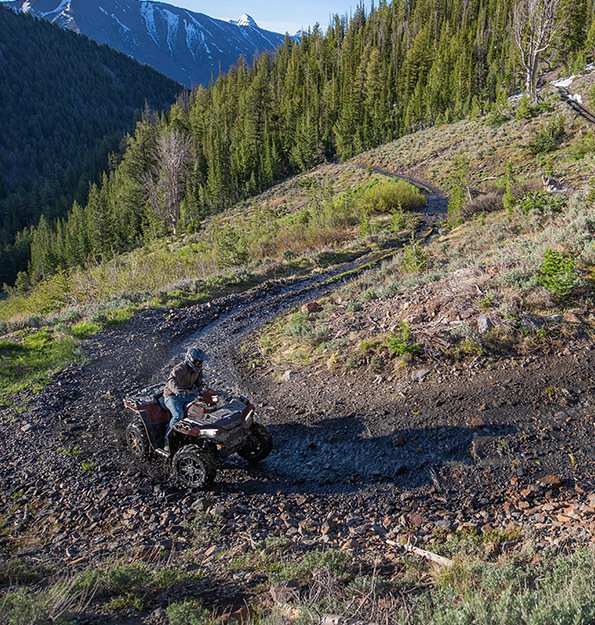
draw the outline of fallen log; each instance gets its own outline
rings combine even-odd
[[[401,544],[391,540],[386,540],[388,545],[401,548],[408,552],[409,552],[433,562],[441,566],[448,567],[452,565],[453,561],[450,559],[431,552],[417,547],[409,543]]]

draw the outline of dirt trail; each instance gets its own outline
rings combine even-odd
[[[593,383],[595,371],[593,347],[579,345],[574,352],[546,359],[509,360],[482,370],[462,371],[439,382],[376,385],[366,378],[301,373],[280,384],[266,373],[246,370],[237,349],[242,339],[289,309],[327,294],[351,276],[344,273],[378,259],[378,253],[307,278],[267,284],[250,291],[184,309],[143,311],[127,324],[107,330],[86,343],[87,364],[66,369],[33,401],[27,414],[0,421],[0,435],[4,441],[0,469],[0,502],[9,532],[0,537],[0,555],[61,562],[77,566],[135,548],[185,550],[192,542],[189,523],[198,510],[222,517],[222,540],[232,542],[283,536],[307,545],[343,546],[350,540],[369,549],[383,549],[383,539],[393,528],[430,537],[437,528],[447,532],[466,523],[478,528],[524,522],[527,512],[542,514],[536,507],[549,500],[552,519],[561,508],[588,506],[589,482],[593,475]],[[179,491],[169,483],[165,463],[134,464],[122,443],[127,417],[121,409],[121,398],[130,390],[158,382],[190,343],[204,346],[212,356],[207,372],[209,384],[241,392],[255,399],[260,419],[272,429],[277,449],[260,468],[251,469],[239,460],[225,463],[213,493],[198,494]],[[418,180],[430,200],[418,235],[426,237],[446,210],[447,196]],[[545,517],[540,522],[552,540],[567,541],[562,521],[553,527]],[[565,405],[544,400],[543,388],[566,388]],[[578,522],[572,540],[587,542],[593,534]],[[560,484],[539,486],[540,475],[556,473]],[[525,507],[504,506],[521,497],[529,502]],[[531,496],[518,493],[530,484]]]

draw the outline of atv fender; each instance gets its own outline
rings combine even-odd
[[[146,410],[141,410],[137,413],[140,418],[143,424],[149,440],[149,441],[154,450],[155,449],[162,447],[162,438],[157,440],[159,437],[155,427],[151,424],[149,416]]]

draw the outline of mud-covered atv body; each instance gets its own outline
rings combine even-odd
[[[166,446],[165,435],[171,416],[165,405],[160,387],[150,387],[124,399],[124,406],[135,415],[125,431],[128,448],[138,459],[145,459],[154,454],[170,460],[174,477],[180,485],[190,488],[210,486],[214,480],[219,459],[237,453],[250,462],[258,462],[268,456],[272,449],[272,437],[264,426],[254,421],[254,406],[244,398],[208,391],[186,406],[184,418],[176,423],[169,435]]]

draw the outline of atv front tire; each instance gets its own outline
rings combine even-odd
[[[250,428],[249,441],[247,445],[238,452],[240,456],[250,462],[255,463],[259,462],[267,457],[272,452],[272,437],[266,427],[258,423],[254,423]]]
[[[214,481],[217,469],[217,464],[215,459],[212,454],[202,449],[196,445],[188,445],[181,448],[174,456],[172,462],[172,471],[176,481],[181,486],[187,488],[207,488],[211,486]]]
[[[127,426],[126,433],[126,439],[127,445],[132,454],[138,459],[143,460],[148,458],[151,452],[151,448],[144,424],[140,419],[136,419]]]

